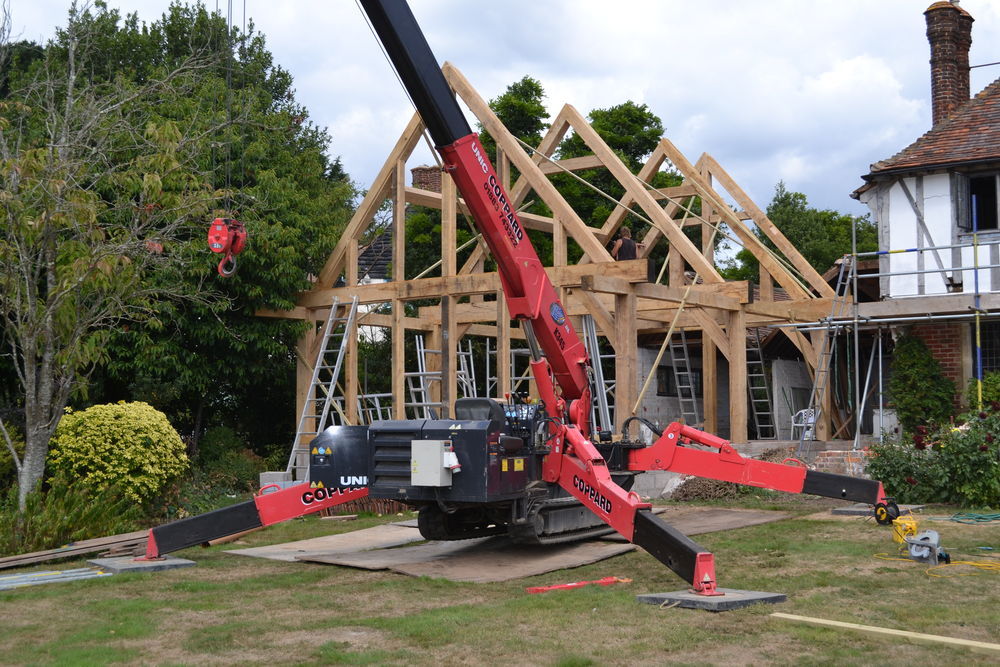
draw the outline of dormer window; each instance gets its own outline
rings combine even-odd
[[[994,173],[970,175],[968,179],[969,192],[967,216],[964,227],[970,232],[975,228],[979,231],[992,231],[998,229],[998,220],[1000,216],[998,212],[998,187],[1000,187],[1000,173]]]

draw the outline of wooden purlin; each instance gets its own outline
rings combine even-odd
[[[698,162],[703,162],[708,172],[717,179],[722,188],[742,207],[758,227],[775,245],[788,260],[800,273],[809,285],[822,296],[834,297],[835,293],[833,289],[780,231],[777,227],[711,155],[704,153]]]

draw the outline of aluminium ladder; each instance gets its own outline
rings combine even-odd
[[[760,328],[755,328],[752,335],[747,338],[746,356],[747,366],[747,387],[748,397],[756,428],[757,439],[766,440],[776,439],[777,435],[774,419],[770,386],[768,382],[762,351],[760,345]]]
[[[694,378],[691,368],[685,331],[681,329],[678,335],[671,337],[669,344],[670,355],[680,411],[685,424],[696,427],[700,422]]]
[[[854,257],[846,254],[841,261],[830,316],[826,319],[827,327],[821,340],[807,412],[807,426],[803,427],[800,437],[796,455],[802,458],[806,453],[806,439],[815,440],[816,426],[819,422],[824,404],[829,402],[831,362],[836,349],[836,341],[839,334],[847,326],[836,323],[843,319],[847,313],[852,282],[856,268]]]
[[[341,305],[338,298],[334,298],[327,320],[322,330],[322,338],[310,384],[310,389],[303,407],[286,471],[291,477],[291,481],[303,481],[307,479],[309,467],[309,443],[330,425],[343,422],[343,397],[337,395],[337,386],[350,335],[353,335],[358,306],[358,297],[354,296],[349,305]]]
[[[443,403],[431,399],[431,386],[434,382],[441,384],[442,372],[429,370],[428,359],[430,355],[441,355],[441,350],[427,349],[423,335],[418,334],[415,339],[418,370],[405,373],[410,400],[405,407],[414,411],[416,419],[437,419]],[[456,356],[459,365],[456,371],[457,388],[463,397],[477,397],[477,392],[471,340],[465,350],[459,345]]]
[[[614,422],[612,416],[614,408],[614,395],[615,379],[605,379],[603,367],[603,360],[614,359],[615,354],[602,354],[600,348],[594,321],[592,315],[583,315],[581,319],[585,346],[591,361],[591,383],[592,399],[591,420],[593,432],[606,431],[614,431]]]

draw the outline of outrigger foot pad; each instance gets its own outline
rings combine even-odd
[[[756,604],[774,604],[785,602],[787,598],[786,594],[720,588],[716,590],[723,595],[707,596],[688,590],[665,593],[645,594],[636,596],[638,601],[663,607],[677,607],[699,609],[716,612],[726,611],[744,608]]]

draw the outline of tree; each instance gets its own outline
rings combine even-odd
[[[810,207],[805,194],[787,191],[784,181],[775,186],[775,194],[767,208],[767,215],[790,242],[818,272],[823,273],[852,248],[852,226],[857,228],[857,250],[861,252],[877,250],[878,245],[877,228],[868,215],[853,216],[826,209],[822,210]],[[759,261],[750,251],[742,249],[722,272],[726,278],[736,280],[759,280]],[[776,246],[760,230],[754,230],[765,246],[778,253]]]
[[[149,317],[156,299],[183,296],[183,290],[169,283],[152,283],[146,277],[171,270],[178,263],[172,255],[151,251],[178,236],[191,216],[204,216],[212,200],[212,191],[192,168],[180,126],[152,117],[147,107],[154,99],[186,97],[197,83],[197,73],[212,63],[203,53],[191,52],[173,67],[154,67],[140,84],[119,77],[94,85],[88,65],[99,58],[99,21],[72,6],[67,27],[20,71],[8,68],[7,94],[0,102],[0,181],[0,211],[5,221],[0,232],[0,310],[3,332],[23,394],[25,448],[23,457],[18,457],[5,427],[2,433],[17,467],[20,506],[43,475],[50,440],[77,381],[105,358],[112,328],[123,320]],[[12,64],[8,14],[4,12],[0,45],[0,62]]]
[[[49,439],[74,389],[79,397],[95,367],[102,364],[100,381],[91,393],[119,399],[146,393],[174,418],[188,410],[192,420],[206,407],[238,413],[250,393],[266,407],[272,387],[289,386],[295,363],[290,349],[302,324],[253,317],[258,308],[290,308],[296,291],[308,287],[307,274],[322,265],[347,217],[353,190],[338,162],[325,157],[326,133],[310,124],[304,109],[294,101],[290,76],[274,64],[261,35],[228,32],[223,17],[174,3],[161,20],[147,27],[99,3],[91,10],[71,9],[67,26],[46,46],[33,46],[39,58],[10,59],[0,117],[0,206],[6,222],[0,232],[0,309],[3,329],[23,392],[21,410],[27,444],[23,460],[16,459],[21,501],[42,476]],[[237,277],[223,284],[203,243],[207,221],[218,215],[241,217],[252,234]],[[9,40],[2,39],[2,54],[13,54]]]
[[[548,114],[543,102],[545,95],[543,87],[539,81],[525,74],[523,78],[509,85],[504,93],[489,102],[489,106],[505,126],[513,135],[533,148],[541,142],[543,131],[549,127],[546,121]],[[480,139],[491,160],[496,163],[496,142],[480,123],[479,130]]]
[[[918,427],[945,422],[954,412],[955,384],[944,375],[940,366],[923,340],[911,334],[903,334],[895,342],[890,369],[888,391],[901,425],[907,433],[914,433]]]
[[[306,277],[319,272],[349,218],[355,190],[338,160],[326,156],[329,135],[309,122],[307,110],[295,101],[292,77],[272,60],[264,39],[251,25],[245,35],[235,30],[227,37],[224,17],[208,14],[204,8],[176,4],[148,29],[149,52],[173,58],[189,43],[212,43],[224,65],[203,74],[197,94],[158,112],[186,119],[204,139],[197,163],[221,194],[217,215],[233,215],[245,223],[250,233],[249,247],[239,258],[239,269],[233,279],[220,280],[213,270],[218,258],[206,253],[203,224],[176,249],[189,259],[172,279],[219,297],[209,302],[160,302],[157,321],[117,332],[112,341],[115,355],[104,376],[104,402],[122,398],[147,400],[168,413],[188,439],[192,455],[196,453],[199,435],[209,426],[225,424],[237,429],[260,455],[272,445],[288,445],[295,428],[295,343],[304,330],[302,322],[256,316],[258,309],[285,310],[294,307],[294,294],[311,286]],[[215,132],[210,119],[214,116],[224,129]]]

